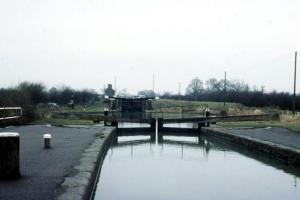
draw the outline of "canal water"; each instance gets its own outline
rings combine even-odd
[[[206,200],[217,200],[221,199],[240,200],[255,200],[259,199],[286,200],[291,200],[300,199],[300,185],[299,170],[296,168],[288,167],[278,162],[259,154],[254,154],[244,149],[240,149],[225,142],[212,137],[191,137],[165,136],[161,139],[150,140],[150,136],[128,136],[124,137],[118,137],[118,140],[112,144],[108,151],[102,167],[94,199],[97,200],[169,200],[197,200],[201,199]]]

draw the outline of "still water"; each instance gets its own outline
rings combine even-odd
[[[299,170],[294,168],[288,167],[263,156],[251,153],[243,149],[239,149],[228,144],[210,137],[186,137],[164,136],[162,140],[158,141],[151,141],[149,136],[131,136],[127,137],[118,137],[118,141],[113,144],[108,151],[104,162],[102,168],[94,200],[182,200],[197,200],[201,199],[206,200],[226,199],[237,200],[254,200],[261,199],[284,200],[300,199],[300,185]]]

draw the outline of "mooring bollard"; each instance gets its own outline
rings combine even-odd
[[[19,160],[19,156],[20,144],[19,135],[18,133],[10,132],[1,132],[0,135],[0,179],[13,179],[18,178],[20,177]]]
[[[48,149],[49,148],[51,147],[51,138],[52,138],[51,134],[45,134],[43,135],[44,143],[44,148]]]

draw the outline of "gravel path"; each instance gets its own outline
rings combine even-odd
[[[64,180],[64,176],[68,173],[71,168],[79,162],[82,153],[95,138],[95,134],[100,132],[104,129],[101,127],[80,128],[50,127],[43,125],[30,126],[12,127],[4,130],[8,132],[16,132],[20,133],[20,163],[21,179],[10,181],[0,181],[0,200],[46,200],[54,199],[54,189]],[[44,149],[42,143],[42,135],[46,133],[52,133],[52,149]]]

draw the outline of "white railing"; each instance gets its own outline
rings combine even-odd
[[[1,120],[3,124],[6,124],[6,121],[9,120],[15,120],[13,119],[17,120],[21,118],[23,114],[23,111],[21,107],[0,107],[0,122]]]

